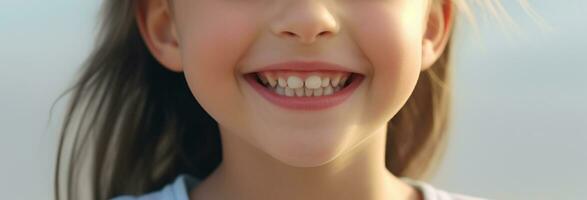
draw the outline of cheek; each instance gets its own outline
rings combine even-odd
[[[178,24],[180,25],[180,42],[182,57],[182,63],[185,75],[193,94],[202,106],[219,122],[242,110],[242,96],[237,85],[237,68],[236,64],[252,41],[256,29],[254,20],[245,12],[231,12],[231,8],[221,7],[214,7],[212,3],[194,5],[193,9],[179,16]]]
[[[407,19],[406,13],[408,9],[400,10],[392,6],[390,7],[369,7],[368,11],[361,11],[354,15],[351,23],[355,24],[353,32],[358,44],[373,67],[369,81],[368,101],[371,106],[369,113],[381,113],[381,111],[386,111],[386,115],[390,118],[400,109],[407,100],[413,91],[419,76],[421,68],[421,54],[422,28],[417,17],[412,16]],[[368,21],[371,23],[362,23]]]

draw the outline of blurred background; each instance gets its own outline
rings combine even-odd
[[[437,174],[429,181],[434,185],[445,190],[495,199],[531,199],[535,200],[584,199],[587,194],[587,52],[587,0],[554,1],[530,0],[534,8],[544,19],[547,26],[540,26],[514,1],[504,0],[504,6],[520,28],[506,28],[479,15],[477,30],[464,20],[459,21],[455,43],[454,108],[453,131],[446,154]],[[67,99],[60,100],[51,113],[51,105],[73,80],[79,67],[90,52],[96,32],[96,22],[101,1],[95,0],[78,1],[68,0],[26,0],[20,1],[0,0],[0,193],[3,199],[52,199],[54,161],[58,131],[61,123]]]

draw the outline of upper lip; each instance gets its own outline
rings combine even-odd
[[[285,62],[268,65],[257,69],[254,72],[270,71],[275,70],[281,70],[302,71],[338,71],[356,73],[361,73],[351,68],[336,64],[327,62],[317,61],[289,61]]]

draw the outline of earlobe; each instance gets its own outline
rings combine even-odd
[[[422,42],[422,71],[426,70],[432,66],[438,59],[442,55],[449,40],[452,31],[453,15],[453,6],[451,0],[443,0],[438,3],[433,3],[428,14],[428,18],[426,24],[426,30]]]
[[[151,53],[163,66],[172,71],[178,72],[182,71],[180,52],[178,43],[178,39],[173,21],[171,19],[170,11],[166,0],[145,0],[139,5],[135,16],[138,27],[142,38]]]
[[[435,63],[439,56],[434,50],[435,49],[433,44],[432,41],[428,40],[424,40],[422,46],[422,71],[426,70],[432,66]]]

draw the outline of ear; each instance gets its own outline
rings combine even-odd
[[[178,38],[176,32],[175,25],[171,18],[169,6],[167,0],[143,0],[139,5],[135,16],[140,33],[146,45],[154,57],[164,66],[171,71],[180,72],[182,71],[180,52],[178,42]]]
[[[437,2],[433,0],[429,8],[428,17],[426,23],[425,32],[422,43],[422,71],[426,70],[432,66],[443,53],[450,37],[453,24],[453,6],[451,0],[441,0]]]

